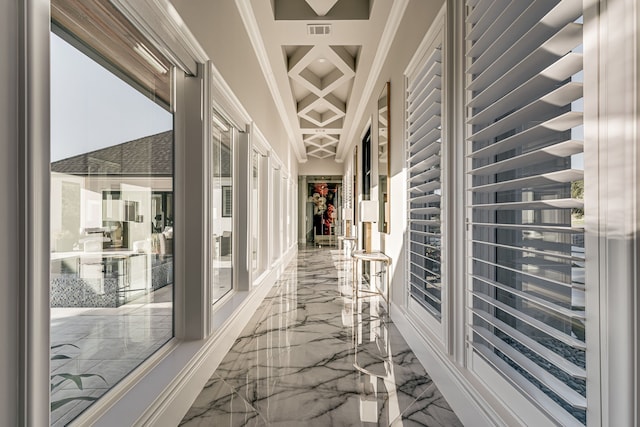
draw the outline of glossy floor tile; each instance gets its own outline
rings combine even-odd
[[[352,264],[343,251],[324,248],[301,248],[297,259],[286,270],[265,299],[181,422],[185,426],[460,426],[460,422],[386,314],[385,302],[375,297],[354,299],[352,289]]]

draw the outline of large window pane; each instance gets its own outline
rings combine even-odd
[[[261,157],[260,153],[253,149],[252,154],[252,168],[251,191],[251,208],[250,212],[251,216],[252,244],[252,253],[251,260],[253,272],[258,276],[261,272],[260,263],[260,242],[259,237],[261,234],[259,217],[260,201],[260,163]]]
[[[82,14],[63,31],[57,22],[51,38],[51,318],[51,425],[66,425],[170,339],[173,335],[173,119],[166,97],[157,97],[154,91],[156,81],[165,90],[170,84],[170,67],[160,72],[148,65],[150,78],[143,82],[144,70],[137,76],[126,75],[127,59],[120,63],[109,62],[80,38],[95,31],[95,22],[84,22]],[[116,40],[109,48],[143,63],[148,60],[126,45],[118,45]],[[141,49],[151,52],[151,48],[138,43]],[[103,34],[92,37],[91,42],[101,38]],[[66,31],[74,30],[73,37]]]
[[[212,199],[212,295],[213,304],[232,289],[233,277],[233,252],[232,248],[233,218],[233,141],[234,133],[230,124],[216,113],[212,111],[212,128],[211,157],[212,173],[211,177]]]

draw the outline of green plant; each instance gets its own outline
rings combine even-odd
[[[83,390],[82,378],[98,377],[108,385],[108,383],[103,376],[96,374],[89,374],[56,373],[51,375],[51,387],[50,391],[52,392],[64,384],[68,381],[72,381],[79,390]],[[51,412],[70,402],[82,400],[83,401],[95,401],[98,397],[86,396],[74,396],[56,400],[51,402]],[[51,360],[58,360],[71,359],[71,357],[63,354],[56,354],[51,356]],[[51,350],[67,346],[78,348],[75,344],[60,344],[58,345],[51,346]]]

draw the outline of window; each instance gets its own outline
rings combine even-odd
[[[485,360],[491,371],[499,374],[562,425],[586,424],[587,373],[585,368],[585,254],[583,212],[582,15],[582,2],[511,2],[501,8],[494,7],[492,0],[468,1],[467,95],[469,133],[467,149],[469,243],[469,338],[471,360]]]
[[[442,220],[443,216],[442,167],[442,36],[440,31],[436,38],[427,49],[422,60],[407,77],[407,160],[408,180],[407,184],[408,216],[408,266],[411,301],[415,301],[440,323],[443,309],[442,251]]]
[[[211,274],[212,300],[213,304],[229,292],[233,287],[233,217],[232,213],[233,199],[232,195],[233,181],[233,164],[235,132],[233,128],[219,113],[212,111],[211,116],[212,125],[211,130],[211,178],[212,204],[211,209],[212,251],[212,269]]]
[[[261,272],[259,268],[260,258],[260,243],[259,236],[261,235],[260,222],[260,171],[261,156],[258,151],[254,150],[252,152],[252,164],[251,187],[251,204],[252,254],[251,259],[252,269],[258,276]]]
[[[66,425],[109,390],[173,337],[173,183],[174,131],[170,101],[172,65],[108,2],[52,1],[51,66],[51,181],[50,206],[51,253],[50,257],[51,353],[51,425]],[[105,29],[116,25],[120,28],[117,37]]]

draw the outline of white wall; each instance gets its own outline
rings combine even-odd
[[[372,159],[371,200],[378,200],[377,133],[377,101],[386,81],[390,81],[390,106],[391,112],[390,135],[390,150],[391,154],[390,169],[391,173],[390,210],[390,234],[377,233],[377,228],[373,227],[372,243],[393,259],[392,282],[394,301],[397,305],[402,303],[406,280],[404,250],[406,219],[406,190],[404,169],[405,165],[404,134],[404,71],[430,26],[444,1],[440,0],[434,1],[410,0],[405,13],[366,108],[365,113],[357,126],[357,139],[346,152],[345,161],[340,174],[344,174],[352,160],[353,147],[358,143],[358,169],[362,171],[362,149],[360,140],[368,121],[372,118]],[[363,186],[359,181],[357,187],[359,195]],[[361,171],[357,176],[361,180]]]
[[[343,170],[344,164],[338,163],[331,159],[320,159],[309,157],[307,162],[299,164],[298,173],[300,175],[330,175],[339,176],[343,174]]]
[[[286,164],[295,165],[296,161],[290,162],[291,155],[287,134],[281,121],[271,94],[237,8],[234,0],[172,0],[172,3],[222,76],[263,134],[281,161]]]

